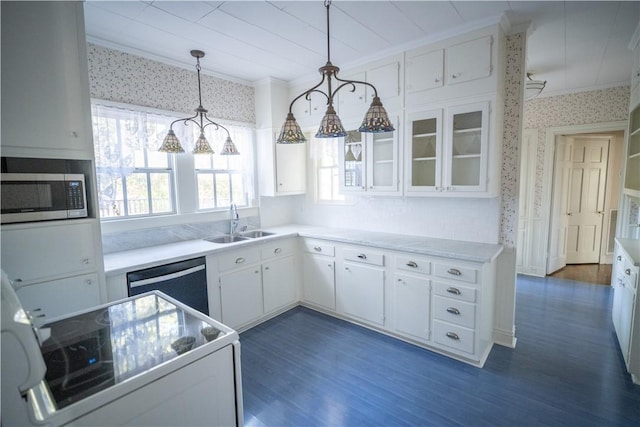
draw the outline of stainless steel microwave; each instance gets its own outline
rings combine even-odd
[[[0,223],[14,223],[87,217],[87,201],[84,174],[46,174],[24,173],[2,173],[0,186],[1,194],[0,206],[1,214]]]

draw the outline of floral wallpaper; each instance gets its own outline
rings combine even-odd
[[[87,47],[90,89],[90,97],[190,114],[197,106],[198,95],[197,88],[197,75],[195,69],[195,61],[192,71],[89,43]],[[254,87],[206,75],[201,73],[203,105],[209,110],[208,115],[213,118],[223,119],[255,124]]]
[[[522,100],[522,92],[524,57],[524,46],[526,38],[524,32],[507,36],[507,52],[506,61],[504,111],[501,183],[501,198],[502,204],[500,214],[500,231],[499,242],[507,247],[515,248],[518,226],[518,203],[520,159],[519,151],[521,146]]]
[[[540,218],[543,202],[543,192],[544,176],[553,172],[544,169],[546,129],[552,127],[600,123],[626,120],[628,116],[629,97],[630,91],[629,86],[622,86],[613,88],[549,97],[537,98],[524,102],[524,129],[538,129],[538,144],[537,148],[534,209],[534,215]]]

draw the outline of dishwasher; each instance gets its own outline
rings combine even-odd
[[[128,295],[132,296],[155,290],[159,290],[181,302],[209,316],[209,311],[207,285],[205,256],[197,258],[149,268],[128,273],[127,278]]]

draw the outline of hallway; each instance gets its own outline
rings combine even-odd
[[[611,282],[611,278],[612,264],[572,264],[565,267],[548,276],[554,278],[561,279],[584,282],[609,286]]]

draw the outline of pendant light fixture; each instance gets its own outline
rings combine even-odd
[[[322,77],[319,83],[294,98],[290,105],[288,114],[276,142],[282,144],[304,143],[306,140],[292,112],[293,104],[303,96],[308,102],[312,93],[322,94],[327,100],[327,109],[315,137],[322,138],[342,137],[347,134],[334,108],[334,99],[336,92],[347,86],[353,93],[356,84],[368,85],[373,91],[373,100],[360,127],[359,132],[375,133],[380,132],[389,132],[395,130],[378,96],[376,88],[370,83],[362,81],[350,80],[345,80],[338,77],[339,67],[332,65],[330,58],[330,12],[331,0],[325,0],[324,5],[326,9],[327,35],[327,63],[318,69]],[[318,89],[326,80],[327,88],[326,92]],[[332,78],[337,81],[337,86],[333,89]]]
[[[196,141],[193,154],[213,154],[214,152],[204,134],[205,128],[211,125],[217,130],[222,129],[227,132],[227,137],[220,155],[238,155],[239,153],[231,139],[229,131],[223,126],[213,121],[207,117],[207,110],[202,106],[201,83],[200,73],[201,69],[200,62],[200,58],[205,57],[205,52],[198,50],[190,50],[191,55],[196,58],[197,63],[196,65],[198,85],[199,106],[195,109],[196,113],[194,116],[176,120],[171,123],[170,129],[158,151],[169,153],[184,153],[184,150],[173,130],[173,125],[178,122],[184,122],[184,126],[190,123],[194,123],[199,127],[200,135]]]
[[[525,82],[525,99],[527,100],[532,99],[538,96],[546,86],[546,81],[536,80],[532,79],[532,73],[526,73],[527,80]]]

